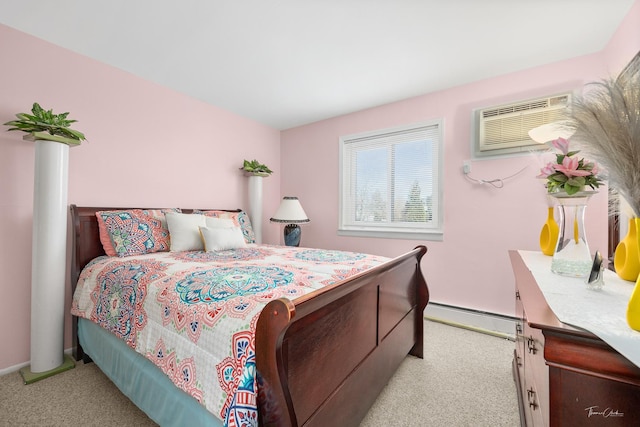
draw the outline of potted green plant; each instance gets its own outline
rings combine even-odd
[[[31,112],[33,114],[21,113],[16,114],[17,120],[7,122],[3,124],[10,127],[8,131],[18,130],[28,134],[24,139],[33,140],[48,140],[63,143],[69,145],[79,145],[81,141],[86,139],[83,133],[70,128],[70,125],[77,120],[66,119],[69,113],[54,114],[52,110],[44,110],[38,103],[34,103]]]
[[[253,161],[244,160],[243,165],[240,169],[244,171],[245,175],[250,176],[260,176],[265,177],[269,176],[274,172],[270,168],[254,159]]]
[[[64,355],[64,314],[65,280],[67,244],[68,188],[68,160],[70,147],[80,144],[85,137],[82,133],[69,128],[75,121],[67,118],[69,113],[55,114],[50,110],[44,110],[38,103],[34,103],[30,114],[24,113],[15,114],[18,119],[5,123],[10,129],[25,132],[23,139],[35,142],[33,217],[32,239],[31,294],[31,364],[19,370],[26,385],[73,367],[74,363],[69,357]]]

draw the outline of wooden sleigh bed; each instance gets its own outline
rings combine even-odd
[[[270,301],[262,310],[257,321],[255,340],[255,363],[259,378],[258,407],[261,425],[286,426],[357,426],[407,354],[423,358],[423,313],[429,298],[428,289],[419,264],[427,249],[422,245],[409,252],[382,264],[293,300],[281,298]],[[122,208],[79,207],[71,204],[73,236],[71,283],[74,291],[82,270],[93,259],[104,254],[95,212]],[[78,337],[78,319],[73,316],[73,332],[76,361],[86,357],[84,344]],[[92,351],[86,351],[101,368]],[[155,420],[137,400],[131,399]],[[163,425],[171,422],[156,421]]]

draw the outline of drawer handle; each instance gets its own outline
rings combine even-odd
[[[535,340],[531,337],[527,339],[527,344],[528,352],[535,355],[537,353],[537,349],[535,344]]]
[[[536,392],[531,388],[527,390],[527,394],[529,406],[534,410],[538,409],[538,405],[536,402]]]

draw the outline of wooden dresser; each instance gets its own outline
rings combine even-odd
[[[640,369],[592,333],[562,323],[551,310],[533,275],[517,251],[509,251],[515,277],[516,287],[516,348],[514,354],[513,368],[517,391],[522,426],[640,426]]]

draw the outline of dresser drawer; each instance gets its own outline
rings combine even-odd
[[[525,379],[526,388],[523,396],[525,408],[526,422],[526,426],[548,426],[548,422],[545,422],[545,417],[542,409],[540,405],[543,403],[536,385],[534,381],[528,381]]]
[[[524,352],[525,366],[525,381],[528,388],[532,387],[535,393],[535,405],[529,404],[532,414],[533,426],[549,426],[549,385],[548,368],[544,356],[544,336],[540,330],[531,327],[525,322],[524,330],[525,346]],[[528,389],[527,393],[532,394]]]
[[[553,367],[550,367],[550,386],[551,392],[550,401],[554,408],[550,415],[551,421],[551,426],[559,426],[576,425],[617,427],[640,426],[640,387],[590,375]]]

